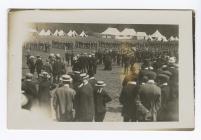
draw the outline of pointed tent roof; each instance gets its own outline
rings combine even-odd
[[[58,31],[57,28],[53,35],[56,36],[58,36]]]
[[[83,31],[80,33],[81,38],[82,37],[87,37],[86,33]]]
[[[67,34],[68,36],[72,37],[73,35],[73,33],[71,29]]]
[[[112,35],[120,35],[120,33],[118,29],[116,28],[114,28],[108,27],[106,30],[101,33],[101,34]]]
[[[76,31],[74,29],[73,31],[73,36],[77,36],[78,35]]]
[[[44,34],[47,36],[53,35],[52,34],[52,32],[48,29],[46,33]]]
[[[123,35],[128,36],[126,35],[135,36],[136,35],[136,31],[134,29],[128,28],[126,28],[119,34]]]
[[[45,36],[46,34],[45,30],[43,28],[39,33],[40,36]]]
[[[159,38],[164,36],[157,30],[150,36],[152,37]]]
[[[169,39],[169,41],[174,41],[175,39],[172,35]]]
[[[176,35],[175,40],[178,41],[179,41],[179,39]]]

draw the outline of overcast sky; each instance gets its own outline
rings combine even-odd
[[[78,33],[81,33],[82,29],[83,30],[90,33],[93,32],[101,33],[102,32],[109,27],[113,27],[119,29],[117,30],[121,31],[125,28],[133,28],[138,32],[146,32],[147,34],[151,34],[155,32],[158,29],[160,33],[164,35],[168,38],[171,36],[178,36],[178,32],[179,26],[177,25],[159,25],[141,24],[97,24],[79,23],[41,23],[35,23],[31,25],[34,29],[35,28],[40,31],[42,29],[46,29],[44,30],[50,29],[52,33],[53,32],[57,29],[61,29],[67,32],[70,30],[74,30]]]

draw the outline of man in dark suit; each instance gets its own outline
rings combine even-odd
[[[36,59],[35,65],[36,71],[38,75],[38,79],[39,78],[39,74],[40,74],[43,67],[43,62],[41,57],[39,56],[37,56],[37,61]]]
[[[56,89],[55,93],[53,95],[53,106],[55,110],[56,114],[56,117],[58,121],[73,121],[74,108],[73,103],[74,97],[76,93],[74,89],[70,88],[70,83],[72,80],[70,76],[68,75],[63,75],[60,79],[62,82],[62,86]]]
[[[110,96],[109,97],[108,93],[102,88],[107,85],[102,81],[97,81],[97,83],[95,85],[94,95],[95,111],[95,121],[98,122],[103,122],[104,118],[105,118],[106,110],[106,103],[107,103],[112,100]]]
[[[33,76],[31,73],[27,73],[26,76],[26,77],[25,81],[22,82],[22,86],[21,88],[24,92],[23,94],[27,97],[28,101],[28,103],[21,108],[23,108],[29,110],[31,110],[31,108],[34,102],[37,98],[38,94],[37,96],[36,82],[35,84],[32,80]]]
[[[94,102],[93,89],[91,85],[88,81],[88,75],[85,73],[83,73],[79,75],[82,79],[82,83],[78,86],[78,92],[76,98],[76,106],[77,104],[76,117],[77,121],[84,122],[92,122],[94,117],[95,112],[94,107]]]
[[[134,78],[129,81],[128,81],[127,85],[123,87],[121,94],[119,98],[120,103],[123,105],[122,111],[122,115],[124,118],[124,122],[135,121],[137,120],[136,111],[136,105],[135,101],[137,97],[138,93],[137,78]]]
[[[169,119],[168,115],[170,115],[169,112],[168,108],[168,104],[170,97],[170,89],[168,84],[169,78],[170,77],[164,74],[159,74],[157,77],[158,81],[158,85],[161,89],[161,107],[158,113],[157,120],[160,121],[168,121],[168,117]]]
[[[157,113],[160,108],[161,104],[161,89],[156,85],[154,80],[156,79],[156,73],[151,71],[147,74],[148,79],[147,83],[144,84],[140,86],[139,91],[139,93],[140,99],[145,108],[147,108],[149,111],[151,115],[149,122],[150,121],[157,121]],[[141,120],[144,121],[146,120]]]

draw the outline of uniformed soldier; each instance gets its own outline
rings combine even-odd
[[[30,73],[34,74],[35,70],[35,64],[34,59],[35,57],[34,56],[30,56],[29,59],[28,68],[29,66]]]

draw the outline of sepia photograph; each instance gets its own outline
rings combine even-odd
[[[194,124],[194,104],[193,81],[193,42],[192,38],[193,34],[192,11],[188,11],[132,10],[69,10],[59,11],[43,10],[39,11],[19,10],[11,10],[9,13],[9,58],[9,73],[8,114],[8,124],[10,124],[11,128],[62,129],[61,125],[69,124],[71,129],[79,129],[79,123],[81,129],[88,125],[90,130],[98,127],[97,122],[102,122],[101,125],[115,123],[115,126],[123,126],[115,129],[150,129],[192,129]],[[12,101],[15,101],[16,113],[14,116],[11,106],[13,106]],[[184,20],[176,21],[177,15],[184,15]],[[34,124],[38,122],[45,122],[45,127]],[[190,59],[185,58],[186,50]],[[110,127],[104,126],[108,129],[114,129],[111,125]],[[123,19],[116,19],[120,14]],[[10,93],[14,91],[19,93],[16,94]],[[190,62],[187,67],[185,62]],[[41,17],[36,16],[41,13]],[[185,44],[192,45],[186,47]],[[153,19],[149,18],[153,15]],[[162,19],[166,16],[166,20]],[[22,123],[19,125],[20,119]],[[100,129],[104,129],[102,125]]]

